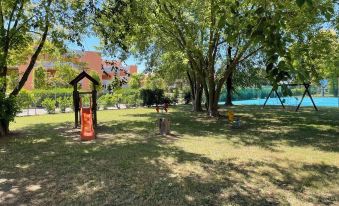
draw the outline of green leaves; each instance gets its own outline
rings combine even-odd
[[[313,6],[313,1],[311,0],[296,0],[297,5],[300,7],[302,7],[307,1],[307,3],[309,6]]]
[[[299,7],[303,6],[303,4],[307,1],[305,0],[296,0],[296,2]]]

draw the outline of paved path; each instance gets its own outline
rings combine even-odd
[[[34,109],[35,108],[31,109],[22,109],[22,111],[15,116],[21,117],[24,116],[28,116],[43,115],[48,114],[47,110],[43,108],[38,108]],[[113,107],[109,107],[105,110],[114,110],[119,109],[115,106]],[[73,112],[74,111],[70,108],[66,108],[66,113],[71,112]],[[120,109],[126,109],[126,106],[121,104],[120,107]],[[56,113],[60,113],[60,109],[56,109]]]

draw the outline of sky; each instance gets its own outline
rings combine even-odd
[[[84,48],[80,47],[73,43],[67,43],[67,47],[72,50],[82,50],[84,49],[86,51],[97,51],[102,52],[101,50],[96,47],[99,47],[100,45],[100,41],[98,37],[91,35],[93,36],[88,36],[84,37],[82,43]],[[127,65],[131,65],[134,64],[138,66],[138,72],[140,73],[144,71],[145,67],[145,62],[141,62],[134,57],[133,56],[124,61]],[[111,57],[107,56],[102,56],[102,58],[109,60],[115,60]]]

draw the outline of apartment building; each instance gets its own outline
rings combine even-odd
[[[103,59],[100,52],[90,51],[73,51],[70,59],[65,58],[65,62],[71,65],[75,68],[81,70],[85,70],[86,72],[95,71],[101,79],[102,85],[104,89],[107,89],[109,84],[117,77],[123,82],[123,87],[126,87],[128,81],[131,74],[137,73],[138,69],[136,65],[125,65],[119,60],[112,61],[108,61]],[[42,56],[39,59],[39,65],[46,69],[48,76],[54,76],[55,72],[54,62],[46,57]],[[34,69],[38,66],[36,66],[31,73],[28,78],[24,86],[24,89],[30,90],[34,89]],[[24,64],[16,67],[11,67],[11,69],[19,73],[17,74],[22,75],[27,68],[28,64]],[[88,89],[90,88],[88,79],[84,79],[80,84],[83,89]]]

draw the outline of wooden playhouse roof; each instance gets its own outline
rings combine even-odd
[[[74,85],[76,84],[84,78],[86,77],[88,79],[94,84],[97,85],[99,85],[99,82],[92,77],[87,73],[84,71],[82,72],[69,83],[69,84]]]

